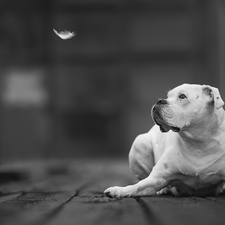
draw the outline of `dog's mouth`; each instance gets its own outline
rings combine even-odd
[[[169,124],[163,120],[163,119],[160,113],[154,108],[152,110],[152,117],[154,121],[160,128],[161,132],[169,132],[167,131],[172,130],[174,132],[179,132],[180,130],[180,128],[176,126]]]

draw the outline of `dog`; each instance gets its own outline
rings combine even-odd
[[[157,194],[172,194],[176,196],[196,196],[217,195],[224,191],[225,177],[225,113],[223,107],[224,103],[217,88],[208,85],[188,84],[183,84],[169,91],[166,99],[159,99],[152,108],[151,114],[155,124],[148,132],[137,136],[132,145],[129,155],[129,165],[132,171],[140,181],[138,183],[124,187],[111,187],[103,191],[105,195],[112,198],[151,196]]]

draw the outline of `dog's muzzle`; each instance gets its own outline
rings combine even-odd
[[[164,99],[159,99],[156,104],[152,107],[152,112],[151,110],[152,117],[154,121],[160,128],[161,132],[168,132],[170,129],[175,132],[179,132],[180,130],[180,128],[176,126],[170,124],[165,121],[161,113],[162,107],[169,103]]]

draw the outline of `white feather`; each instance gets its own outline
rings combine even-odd
[[[67,30],[58,32],[59,31],[57,31],[53,28],[54,33],[62,39],[64,40],[69,39],[75,36],[76,34],[76,32],[72,32],[68,31]]]

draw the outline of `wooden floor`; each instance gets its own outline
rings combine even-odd
[[[225,196],[199,198],[201,197],[185,197],[159,196],[140,198],[141,199],[128,198],[120,200],[116,199],[109,199],[103,195],[103,191],[108,187],[114,185],[125,185],[136,182],[130,172],[126,161],[116,160],[76,160],[78,161],[44,162],[15,163],[10,165],[0,165],[0,225],[71,225],[77,224],[82,225],[115,225],[140,225],[144,224],[159,225],[181,225],[185,224],[190,225],[210,225],[225,224]]]

